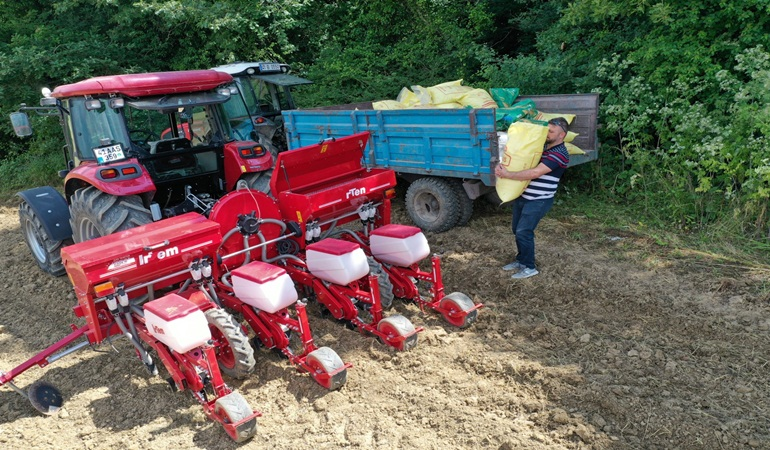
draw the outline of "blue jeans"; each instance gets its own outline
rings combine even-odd
[[[512,230],[514,234],[518,252],[516,258],[517,261],[528,268],[535,268],[535,237],[534,232],[539,222],[551,208],[554,202],[554,198],[539,200],[529,200],[519,197],[513,202],[512,225]]]

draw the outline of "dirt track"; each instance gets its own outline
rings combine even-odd
[[[770,270],[735,267],[700,255],[677,252],[626,232],[601,230],[579,217],[547,217],[538,230],[538,254],[541,276],[514,282],[499,268],[512,258],[508,213],[487,208],[476,213],[468,226],[428,237],[433,251],[443,253],[444,279],[448,292],[458,290],[487,305],[472,328],[458,332],[434,314],[423,315],[416,306],[396,302],[395,309],[426,329],[414,351],[399,353],[312,314],[311,323],[319,345],[329,345],[354,366],[342,391],[326,392],[273,353],[259,352],[257,373],[246,381],[229,383],[244,395],[252,407],[263,412],[257,436],[244,448],[402,448],[406,449],[633,448],[770,448],[770,337]],[[6,387],[0,388],[0,448],[236,448],[187,393],[172,393],[163,377],[149,378],[125,340],[117,340],[118,354],[105,345],[99,354],[85,349],[44,369],[33,368],[16,380],[23,388],[40,377],[56,385],[65,396],[65,407],[57,417],[41,417],[23,398]],[[0,286],[3,292],[0,313],[0,369],[10,369],[68,333],[74,296],[66,277],[52,278],[39,272],[22,240],[15,208],[0,208]],[[397,203],[394,222],[408,223]]]

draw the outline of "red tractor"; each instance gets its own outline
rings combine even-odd
[[[23,235],[40,268],[53,275],[65,274],[59,251],[65,246],[192,211],[207,213],[218,198],[234,189],[241,179],[250,188],[267,191],[273,157],[264,146],[253,141],[238,140],[225,116],[222,104],[230,98],[232,77],[228,74],[209,70],[196,70],[97,77],[58,87],[52,92],[45,90],[40,108],[23,106],[11,117],[17,134],[23,137],[32,133],[25,111],[32,110],[47,115],[58,115],[64,132],[66,169],[59,172],[64,179],[63,196],[49,185],[21,192],[20,219]]]

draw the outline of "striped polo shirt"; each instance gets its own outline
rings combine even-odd
[[[566,169],[569,162],[569,154],[564,144],[562,143],[549,149],[544,150],[540,162],[551,168],[551,172],[544,175],[531,181],[523,193],[522,198],[529,200],[540,200],[554,197],[559,181]]]

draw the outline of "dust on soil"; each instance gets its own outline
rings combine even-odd
[[[768,267],[754,269],[721,263],[707,256],[677,252],[630,233],[603,229],[584,218],[550,214],[538,228],[538,260],[540,276],[517,282],[499,268],[513,257],[508,213],[478,204],[470,225],[428,237],[432,251],[442,254],[446,292],[459,291],[486,305],[473,327],[461,331],[413,305],[396,302],[395,310],[425,329],[415,350],[402,354],[313,314],[310,321],[318,344],[330,346],[355,366],[348,371],[348,383],[339,391],[327,392],[273,353],[258,351],[257,373],[243,381],[228,381],[261,413],[258,434],[244,448],[304,448],[503,449],[770,448],[770,366],[770,295]],[[43,417],[8,387],[0,389],[0,447],[5,448],[236,448],[219,426],[208,420],[188,392],[172,393],[163,375],[150,378],[125,339],[114,341],[119,354],[104,344],[101,353],[83,350],[43,368],[32,368],[15,380],[22,388],[41,378],[56,385],[65,396],[65,407],[57,416]],[[0,368],[9,370],[68,333],[75,299],[66,277],[52,278],[39,271],[22,240],[15,207],[0,208],[0,263],[3,302],[0,311]],[[394,223],[409,223],[399,201],[394,206]]]

